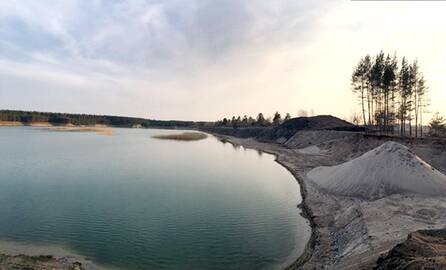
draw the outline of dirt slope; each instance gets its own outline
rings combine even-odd
[[[414,269],[446,269],[446,230],[442,229],[440,230],[422,230],[409,234],[407,240],[402,243],[397,245],[384,256],[380,257],[375,268],[377,270],[405,269],[409,270]]]

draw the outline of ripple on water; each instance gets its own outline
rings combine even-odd
[[[151,140],[152,130],[118,129],[113,137],[105,137],[93,134],[53,133],[43,130],[12,128],[1,129],[0,158],[2,165],[0,174],[0,238],[63,245],[83,256],[108,265],[129,269],[272,269],[302,251],[310,234],[309,226],[300,215],[296,206],[300,201],[299,186],[291,174],[275,162],[273,157],[265,154],[260,157],[254,150],[238,151],[210,137],[201,141],[185,143]]]

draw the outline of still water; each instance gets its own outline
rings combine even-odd
[[[296,206],[301,202],[299,185],[288,171],[275,162],[273,156],[225,144],[211,136],[204,140],[189,142],[151,139],[152,134],[174,133],[179,131],[132,129],[115,129],[115,134],[110,136],[81,132],[54,132],[42,128],[22,127],[0,127],[0,240],[62,246],[101,265],[119,269],[274,269],[279,268],[300,254],[309,238],[310,230],[308,223],[300,215]]]

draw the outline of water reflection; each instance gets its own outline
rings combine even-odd
[[[0,217],[0,239],[28,242],[55,244],[65,246],[82,255],[100,263],[127,269],[273,269],[291,257],[295,258],[303,249],[309,237],[308,226],[295,207],[300,201],[299,186],[291,174],[275,162],[273,156],[250,150],[238,151],[241,146],[226,147],[213,136],[192,143],[151,139],[152,135],[159,134],[160,130],[130,129],[117,129],[114,136],[101,136],[94,133],[52,132],[25,127],[21,128],[0,128]],[[178,131],[161,131],[166,133]]]

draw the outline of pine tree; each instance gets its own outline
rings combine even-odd
[[[418,72],[418,64],[416,60],[415,60],[411,66],[409,68],[409,86],[407,96],[408,94],[408,100],[407,107],[409,126],[409,134],[411,137],[413,133],[412,130],[412,121],[414,118],[412,115],[413,112],[417,110],[417,98],[416,94],[417,92],[416,88],[418,84],[419,75]]]
[[[259,113],[256,120],[257,120],[257,124],[260,125],[264,125],[266,121],[263,115],[263,113]]]
[[[372,104],[372,116],[374,117],[375,121],[380,129],[382,129],[382,92],[383,94],[382,87],[382,80],[384,69],[384,64],[385,62],[384,57],[384,53],[381,51],[375,58],[374,62],[371,68],[370,75],[370,80],[372,88],[372,99],[375,101]]]
[[[371,79],[370,72],[372,64],[372,61],[370,55],[366,55],[364,58],[363,65],[365,70],[367,70],[368,71],[364,73],[365,78],[366,94],[367,104],[368,120],[368,124],[369,126],[373,124],[372,121],[372,106],[373,102],[372,97],[373,97],[371,83]]]
[[[352,73],[351,82],[353,92],[357,94],[361,104],[362,114],[362,121],[366,124],[366,115],[368,115],[368,125],[377,127],[378,131],[383,131],[387,133],[396,131],[394,127],[398,119],[400,127],[400,134],[405,136],[407,127],[409,127],[409,136],[422,134],[422,120],[425,109],[429,102],[427,98],[425,81],[419,69],[417,60],[411,66],[403,56],[401,63],[401,68],[398,67],[398,60],[396,54],[392,57],[381,52],[372,58],[368,55],[360,60]],[[415,121],[415,132],[413,132],[413,128],[412,121]]]
[[[440,116],[438,112],[434,114],[430,123],[429,124],[429,135],[432,136],[437,137],[444,136],[446,133],[446,120],[444,117]]]
[[[420,74],[419,81],[418,79],[417,86],[417,106],[418,110],[417,111],[417,115],[419,115],[417,118],[416,125],[418,125],[418,120],[419,118],[420,127],[419,125],[420,132],[420,136],[423,137],[423,118],[424,108],[428,106],[429,104],[428,100],[427,99],[427,92],[428,88],[425,81],[423,74]]]
[[[367,92],[368,86],[368,77],[370,70],[370,57],[366,56],[365,58],[361,59],[361,60],[358,65],[354,71],[352,75],[351,84],[352,84],[353,92],[357,94],[360,100],[361,105],[362,109],[362,113],[363,121],[364,125],[366,125],[366,120],[365,103],[367,98],[366,90]]]
[[[394,128],[397,115],[396,114],[396,107],[395,102],[396,104],[396,99],[399,93],[398,84],[398,60],[396,54],[394,54],[394,55],[391,62],[391,67],[393,71],[394,77],[393,81],[391,82],[390,91],[391,91],[390,96],[390,106],[389,119],[391,127],[391,131],[393,134],[395,130]]]
[[[282,119],[280,113],[276,112],[274,115],[273,120],[273,124],[275,125],[279,125],[282,121]]]
[[[247,115],[244,115],[243,119],[242,120],[242,124],[243,126],[247,126],[248,124],[248,119]]]
[[[382,77],[382,86],[384,101],[383,111],[384,119],[384,128],[385,132],[389,132],[390,120],[390,101],[394,88],[395,83],[396,85],[396,76],[397,78],[395,62],[391,59],[389,55],[387,55],[384,66],[384,69]]]
[[[254,125],[256,121],[255,119],[250,116],[248,118],[248,125]]]
[[[408,108],[407,101],[410,95],[410,68],[405,58],[406,57],[403,57],[401,65],[401,67],[399,75],[399,80],[400,102],[399,115],[400,121],[401,135],[405,135],[405,127],[406,123],[405,121],[407,118],[407,112]]]

